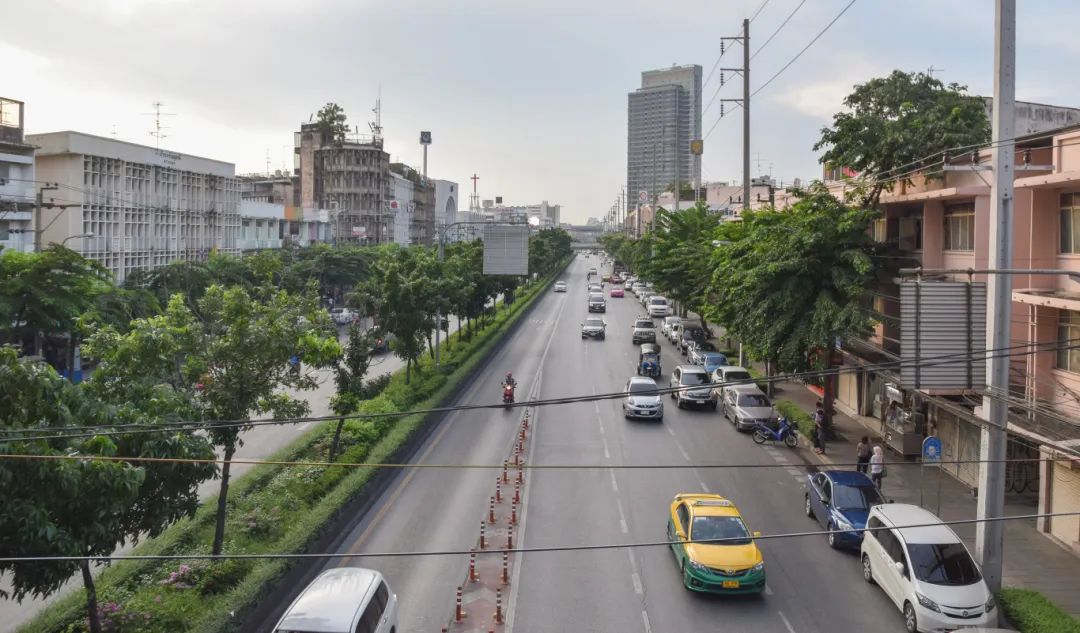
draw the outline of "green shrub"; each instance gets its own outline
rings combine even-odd
[[[790,421],[796,424],[801,434],[809,438],[815,426],[811,415],[803,410],[800,406],[793,402],[788,400],[776,400],[775,405],[780,414],[787,418]]]
[[[1080,621],[1063,611],[1039,592],[1014,588],[1004,588],[999,595],[999,602],[1007,618],[1023,633],[1080,633]]]

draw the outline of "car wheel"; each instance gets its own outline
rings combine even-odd
[[[865,581],[871,584],[875,584],[875,581],[873,577],[871,563],[868,555],[864,554],[862,556],[862,574]]]
[[[808,493],[804,495],[805,503],[805,513],[807,517],[813,518],[814,514],[813,513],[811,501]]]
[[[838,544],[836,540],[836,534],[835,527],[830,521],[827,527],[828,532],[827,537],[827,541],[830,548],[836,549],[838,548]]]
[[[904,612],[905,628],[908,633],[918,633],[918,626],[917,617],[913,605],[909,602],[905,602],[903,612]]]
[[[718,406],[716,402],[714,401],[710,401],[709,405],[712,411],[716,411]]]
[[[676,398],[676,400],[677,408],[682,409],[684,409],[684,403],[682,399],[680,398]]]

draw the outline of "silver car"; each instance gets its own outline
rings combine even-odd
[[[622,406],[625,418],[644,418],[662,420],[663,416],[663,404],[655,382],[652,378],[635,376],[629,379],[625,388],[626,395]]]
[[[357,631],[376,633],[389,633],[396,630],[398,605],[397,596],[391,592],[383,576],[377,571],[361,568],[345,567],[326,570],[312,581],[293,602],[273,630],[274,633],[289,633],[299,631],[317,631],[325,633],[353,633]]]
[[[674,389],[671,393],[671,397],[676,400],[678,408],[683,408],[685,404],[709,405],[714,411],[717,407],[717,401],[710,387],[711,378],[708,373],[703,367],[694,365],[680,365],[674,369],[671,376],[669,386]]]
[[[739,431],[749,430],[760,424],[775,429],[778,423],[778,414],[766,395],[754,385],[729,386],[725,391],[723,399],[722,412],[725,417],[734,424]]]

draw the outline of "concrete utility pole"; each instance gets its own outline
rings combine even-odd
[[[743,115],[743,211],[749,210],[750,206],[750,102],[751,95],[750,90],[750,50],[749,19],[743,19],[743,36],[742,41],[744,53],[744,62],[742,74],[743,82],[743,97],[742,101]]]
[[[35,200],[35,205],[33,229],[34,235],[34,252],[41,252],[43,249],[43,234],[44,230],[42,216],[42,212],[44,204],[43,196],[43,192],[49,190],[57,190],[59,186],[46,184],[38,189]]]
[[[991,269],[1007,269],[1011,267],[1012,255],[1014,155],[1015,59],[1015,30],[1016,8],[1015,0],[996,0],[995,23],[995,71],[992,120],[993,181],[991,188],[989,239]],[[1009,376],[1009,356],[992,354],[987,360],[987,385],[982,408],[988,422],[981,430],[979,493],[977,504],[977,519],[1000,518],[1004,513],[1005,471],[1008,408],[1004,396],[1008,394]],[[1003,349],[1010,345],[1011,275],[988,275],[987,334],[986,349]],[[976,523],[976,551],[986,584],[996,594],[1002,586],[1004,523],[997,521]]]

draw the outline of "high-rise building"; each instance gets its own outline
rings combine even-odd
[[[677,181],[689,185],[700,184],[701,175],[700,157],[690,153],[690,140],[701,138],[701,108],[702,67],[697,64],[642,72],[641,87],[628,94],[628,128],[627,179],[628,191],[635,196],[642,191],[648,192],[651,199]]]
[[[32,223],[35,196],[38,190],[35,181],[34,157],[35,147],[24,140],[24,103],[0,97],[0,248],[28,252],[33,250],[35,228]]]

